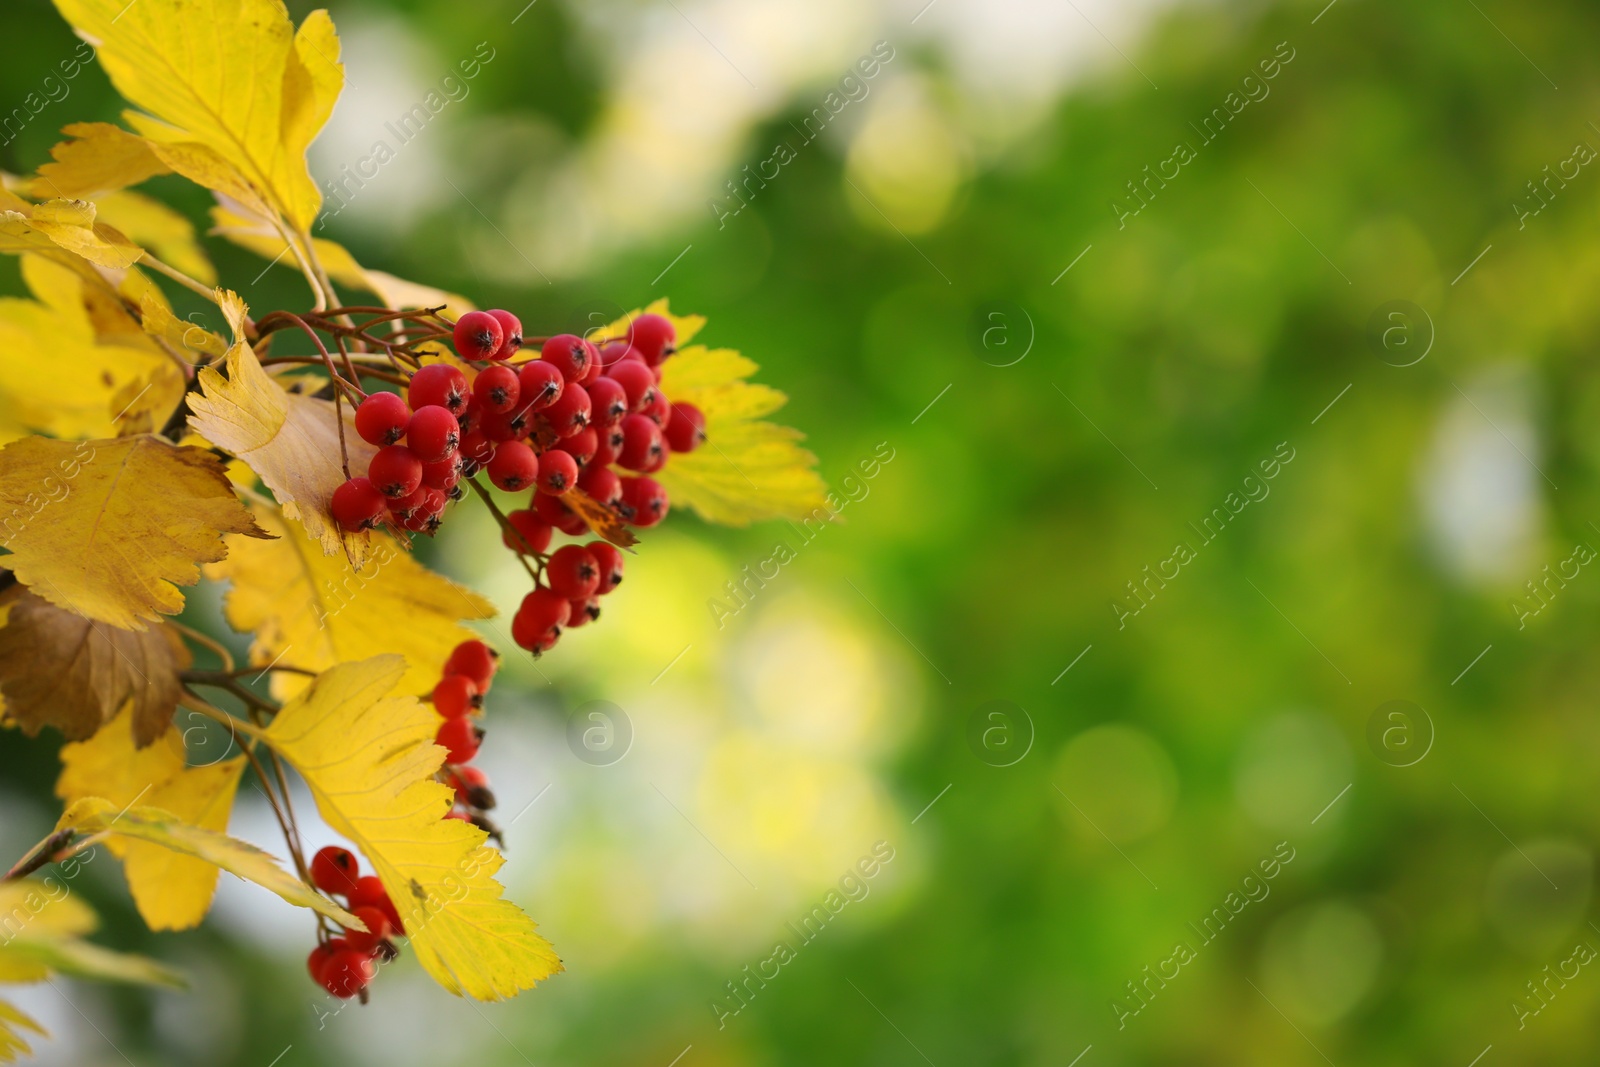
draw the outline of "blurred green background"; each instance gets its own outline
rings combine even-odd
[[[782,523],[725,531],[679,511],[646,538],[605,618],[495,688],[484,758],[506,815],[510,889],[560,950],[568,971],[508,1005],[456,1002],[404,959],[336,1016],[302,971],[311,925],[274,898],[228,879],[204,928],[156,938],[140,928],[112,862],[89,867],[82,888],[107,918],[103,941],[172,960],[197,979],[187,996],[70,984],[6,992],[53,1029],[39,1062],[82,1064],[962,1064],[1592,1064],[1600,1035],[1594,908],[1597,610],[1596,385],[1600,180],[1586,165],[1600,141],[1594,5],[1495,0],[1186,5],[890,0],[335,1],[350,85],[313,161],[323,179],[355,166],[431,88],[450,100],[327,224],[367,264],[516,310],[533,333],[580,327],[661,296],[711,318],[704,339],[745,351],[792,400],[781,419],[805,430],[832,487],[853,496],[842,515],[720,628],[710,601],[795,532]],[[50,828],[57,736],[0,747],[0,844],[16,855]],[[47,2],[10,2],[0,101],[21,101],[74,45]],[[462,508],[427,557],[508,606],[525,590],[480,511]],[[67,121],[116,118],[118,104],[94,66],[0,151],[6,171],[35,168]],[[306,305],[298,277],[212,240],[222,277],[258,310]],[[568,718],[589,700],[613,701],[629,743],[600,756],[568,743]],[[793,931],[877,843],[883,862],[809,943]],[[244,788],[232,830],[281,852],[260,795]],[[214,589],[193,596],[188,621],[222,634]],[[153,186],[202,220],[207,198],[170,179]],[[893,53],[870,80],[839,82],[880,41]],[[494,53],[471,81],[444,82],[483,42]],[[785,941],[795,957],[732,994]]]

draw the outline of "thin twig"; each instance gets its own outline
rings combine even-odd
[[[167,622],[184,636],[208,648],[220,658],[224,670],[230,672],[235,671],[235,664],[232,656],[228,649],[216,640],[173,619],[169,618]]]
[[[184,273],[166,264],[146,251],[138,263],[153,269],[215,304],[220,304],[216,290],[203,284]]]
[[[537,584],[540,573],[528,564],[526,556],[531,554],[540,561],[540,570],[542,570],[545,557],[537,552],[516,527],[512,525],[490,495],[476,479],[476,477],[464,479],[482,500],[503,531],[508,532],[527,549],[527,553],[517,552],[517,557]]]

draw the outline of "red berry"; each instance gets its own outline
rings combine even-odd
[[[662,469],[666,464],[670,455],[670,450],[664,448],[640,469],[640,473],[647,474],[652,474]]]
[[[480,810],[487,810],[495,807],[495,798],[489,787],[488,777],[481,769],[471,766],[461,766],[456,769],[453,782],[459,801]]]
[[[608,376],[599,376],[585,387],[591,398],[591,417],[594,425],[604,427],[616,424],[628,413],[629,407],[625,391],[621,384]]]
[[[542,360],[536,360],[523,365],[519,373],[520,402],[529,406],[531,411],[540,411],[548,407],[558,399],[564,390],[565,380],[557,366]]]
[[[598,431],[599,438],[596,452],[590,462],[590,466],[607,467],[616,461],[624,440],[620,426],[618,424],[607,428],[603,428]]]
[[[570,602],[546,587],[540,586],[531,591],[524,599],[513,620],[513,637],[519,645],[532,651],[544,651],[554,644],[554,638],[559,637],[559,628],[567,623],[570,613]]]
[[[617,458],[617,463],[630,470],[642,471],[666,450],[659,429],[646,415],[631,414],[622,421],[623,444]]]
[[[484,732],[468,717],[448,719],[441,724],[436,734],[435,742],[447,750],[447,762],[454,764],[470,762],[477,753]]]
[[[464,374],[454,366],[442,362],[421,367],[412,377],[408,389],[408,397],[413,410],[432,405],[440,406],[457,415],[465,411],[471,392]]]
[[[375,392],[366,397],[357,407],[354,418],[356,430],[363,440],[380,447],[393,444],[404,437],[412,411],[398,394],[386,392]]]
[[[368,875],[356,880],[355,887],[348,896],[348,903],[350,911],[362,906],[371,906],[377,908],[387,916],[394,930],[403,934],[405,929],[398,912],[391,900],[380,879],[376,876]]]
[[[481,426],[464,433],[459,446],[459,452],[463,459],[481,465],[493,456],[495,449],[495,442],[488,437]]]
[[[502,539],[507,548],[520,554],[527,554],[530,550],[535,554],[542,554],[547,550],[553,535],[553,526],[541,519],[535,512],[528,510],[518,510],[509,513],[506,518],[514,531],[502,531]],[[521,534],[522,542],[517,539],[516,534]]]
[[[356,857],[348,850],[338,846],[325,846],[318,851],[313,858],[308,872],[314,885],[327,893],[344,895],[352,891],[359,873],[359,863]]]
[[[488,358],[495,360],[507,360],[518,351],[522,344],[522,327],[518,318],[507,310],[493,309],[487,313],[501,326],[502,339],[500,345]]]
[[[626,341],[644,357],[647,364],[653,366],[658,364],[673,351],[672,347],[676,339],[676,331],[671,321],[660,315],[644,314],[635,319],[629,326]]]
[[[462,458],[458,450],[437,461],[423,463],[422,486],[447,492],[459,482],[462,474]]]
[[[591,401],[586,389],[581,385],[569,383],[557,400],[543,412],[558,436],[565,439],[585,429],[589,424],[591,412]]]
[[[606,375],[623,387],[629,411],[636,412],[641,411],[655,385],[654,377],[649,368],[641,360],[625,359],[612,366]]]
[[[474,397],[485,411],[500,413],[509,411],[516,406],[520,393],[520,379],[518,373],[511,367],[501,364],[497,364],[486,369],[477,376],[473,383]]]
[[[581,470],[585,469],[598,450],[598,434],[590,427],[560,441],[559,449],[572,455]]]
[[[609,507],[620,499],[621,485],[619,477],[612,471],[605,467],[592,464],[584,468],[577,484],[580,490],[603,506]]]
[[[498,444],[494,457],[485,465],[491,482],[502,490],[514,492],[529,487],[538,478],[541,464],[539,457],[530,446],[519,440],[509,440]]]
[[[490,359],[497,353],[504,341],[504,333],[501,323],[489,312],[473,311],[462,315],[455,325],[453,337],[456,350],[463,360],[474,361]]]
[[[569,600],[580,600],[595,594],[600,578],[600,569],[594,557],[582,545],[570,544],[562,547],[552,554],[546,568],[545,579],[553,591]]]
[[[558,450],[553,450],[544,454],[537,472],[539,492],[556,496],[563,494],[572,488],[577,481],[578,469],[575,459],[569,454]]]
[[[369,952],[346,946],[334,952],[320,971],[318,976],[320,984],[332,995],[342,998],[354,997],[371,982],[376,973],[376,966]]]
[[[598,353],[589,342],[575,335],[561,334],[550,338],[543,346],[541,352],[541,361],[547,362],[558,369],[566,382],[575,384],[586,375],[592,362],[598,358]]]
[[[491,441],[500,442],[526,438],[533,417],[525,405],[519,404],[514,410],[500,413],[485,411],[480,418],[480,428]]]
[[[703,413],[694,405],[680,402],[671,405],[671,416],[664,429],[664,439],[672,452],[692,452],[705,441],[705,421]]]
[[[482,706],[482,698],[476,685],[472,679],[463,674],[446,674],[431,692],[435,711],[446,719],[454,719],[469,715],[474,710]]]
[[[587,531],[587,526],[583,519],[569,508],[559,497],[540,492],[533,496],[533,509],[538,518],[561,532],[574,536],[580,536]]]
[[[603,369],[607,370],[621,360],[631,356],[641,361],[644,357],[623,341],[613,341],[601,348],[599,361]]]
[[[403,524],[413,519],[424,507],[428,499],[428,491],[426,487],[420,485],[417,489],[408,495],[389,502],[389,509],[392,516],[399,522]]]
[[[591,555],[595,560],[600,572],[600,579],[596,589],[596,595],[603,595],[615,589],[621,583],[623,576],[624,558],[622,552],[615,546],[605,541],[593,541],[586,546]]]
[[[640,413],[651,419],[658,427],[664,429],[670,419],[671,413],[671,404],[659,387],[655,385],[649,393],[645,404],[642,408]]]
[[[411,449],[402,445],[390,445],[379,450],[369,463],[368,476],[374,488],[392,500],[407,496],[416,491],[422,481],[422,462]]]
[[[483,406],[475,394],[468,398],[467,404],[463,410],[456,415],[460,432],[463,436],[478,425],[485,411]]]
[[[443,407],[429,404],[416,410],[409,425],[406,438],[407,444],[423,463],[438,462],[457,450],[460,438],[459,424],[455,415]]]
[[[463,675],[472,680],[479,693],[486,693],[498,668],[498,653],[485,642],[473,639],[462,642],[456,646],[446,661],[442,673],[446,675]]]
[[[639,527],[650,527],[660,522],[666,515],[669,509],[669,499],[665,489],[653,479],[646,477],[623,478],[622,508],[630,523]]]
[[[567,628],[572,629],[580,628],[590,622],[598,620],[601,610],[597,601],[592,597],[572,600]]]
[[[343,530],[354,532],[373,528],[380,522],[385,512],[387,500],[366,477],[355,477],[340,485],[331,496],[330,511]]]
[[[383,910],[371,905],[363,905],[349,910],[368,928],[364,932],[346,928],[344,940],[351,949],[370,953],[377,948],[380,943],[388,939],[393,930],[391,922]]]
[[[307,969],[312,979],[320,985],[322,981],[321,975],[324,968],[343,944],[342,939],[336,939],[327,944],[319,944],[312,949],[307,958]]]

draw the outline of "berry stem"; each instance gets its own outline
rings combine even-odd
[[[540,573],[528,563],[526,555],[530,554],[540,561],[541,567],[546,557],[534,551],[522,534],[507,518],[475,476],[464,480],[482,500],[503,531],[508,533],[527,549],[527,553],[517,553],[517,557],[537,585]]]
[[[166,264],[146,251],[139,261],[139,265],[146,266],[160,273],[211,302],[220,306],[216,289],[207,286],[186,274]]]

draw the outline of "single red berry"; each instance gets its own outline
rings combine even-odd
[[[486,369],[477,376],[473,383],[474,397],[485,411],[500,413],[509,411],[516,406],[520,393],[520,379],[516,370],[503,364],[496,364]]]
[[[635,478],[623,478],[622,508],[630,523],[639,527],[648,527],[656,525],[665,517],[669,509],[669,498],[664,488],[652,478],[642,476]]]
[[[671,417],[671,403],[658,386],[654,386],[651,391],[647,402],[640,412],[652,420],[660,428],[664,429]]]
[[[621,485],[619,477],[612,471],[605,467],[592,464],[583,469],[577,483],[578,488],[587,495],[603,506],[609,507],[620,499]]]
[[[586,547],[595,560],[600,572],[600,578],[596,590],[596,595],[605,595],[619,586],[623,578],[624,558],[622,552],[615,546],[605,541],[592,541]]]
[[[336,939],[326,944],[318,944],[312,949],[307,958],[307,969],[312,979],[320,985],[322,981],[321,974],[338,949],[344,947],[342,939]]]
[[[422,511],[428,500],[428,491],[427,487],[419,485],[417,489],[405,496],[389,502],[390,513],[397,522],[405,524],[411,521],[418,513]]]
[[[542,493],[558,496],[565,493],[575,485],[578,474],[578,468],[575,460],[570,454],[556,450],[544,453],[537,471],[538,489]]]
[[[593,345],[582,338],[572,334],[561,334],[550,338],[542,347],[540,360],[557,368],[566,382],[575,383],[581,380],[588,372],[590,364],[599,357]]]
[[[345,482],[335,489],[330,502],[330,511],[343,530],[353,532],[370,529],[379,524],[385,513],[387,500],[373,485],[368,477],[357,477]]]
[[[458,415],[465,411],[471,396],[471,390],[464,374],[457,367],[444,363],[435,363],[422,367],[412,375],[408,388],[408,398],[413,409],[419,409],[431,405],[444,406],[450,413]]]
[[[680,402],[671,405],[671,416],[662,433],[670,451],[685,453],[695,451],[705,440],[705,417],[696,405]]]
[[[590,462],[590,466],[607,467],[614,463],[621,449],[624,440],[620,424],[598,430],[598,442],[596,452]]]
[[[650,368],[641,361],[633,359],[625,359],[612,366],[607,372],[608,377],[623,387],[629,412],[637,412],[642,410],[649,396],[656,386]]]
[[[347,947],[334,952],[320,971],[319,982],[330,994],[345,999],[355,996],[371,982],[376,973],[376,966],[369,952],[351,947]]]
[[[464,674],[446,674],[432,691],[432,699],[436,712],[447,719],[460,718],[481,707],[483,699],[474,681]]]
[[[481,743],[483,732],[469,717],[447,719],[440,726],[436,734],[435,742],[447,750],[447,762],[454,764],[470,762],[477,753]]]
[[[590,622],[598,620],[600,613],[600,608],[597,601],[591,597],[571,600],[569,619],[566,628],[571,629],[581,628]]]
[[[480,466],[488,461],[494,454],[496,443],[485,434],[481,426],[465,433],[462,437],[459,447],[461,457]],[[468,476],[468,472],[463,471],[463,476]]]
[[[662,316],[654,314],[644,314],[633,320],[628,329],[627,342],[643,356],[647,364],[653,366],[659,364],[666,356],[672,353],[677,331],[671,321]]]
[[[535,554],[542,554],[547,550],[553,535],[553,527],[531,510],[518,510],[507,513],[507,520],[514,530],[502,532],[502,539],[507,548],[520,554],[526,554],[530,551]]]
[[[638,353],[624,341],[609,342],[600,349],[599,360],[604,372],[621,360],[630,357],[643,361],[643,355]]]
[[[388,939],[393,931],[391,922],[383,910],[371,905],[363,905],[349,910],[368,928],[364,932],[347,928],[344,939],[351,949],[371,953],[384,941]]]
[[[404,436],[411,416],[411,409],[398,394],[387,392],[376,392],[369,395],[357,406],[354,418],[355,425],[358,435],[369,443],[380,447],[396,443]]]
[[[617,424],[628,412],[629,406],[623,386],[612,378],[603,375],[597,377],[585,387],[590,396],[592,423],[597,426],[606,427]]]
[[[500,324],[502,337],[500,345],[488,358],[495,360],[507,360],[521,348],[523,338],[521,323],[515,315],[502,309],[492,309],[487,313]]]
[[[525,596],[518,610],[518,615],[526,616],[530,624],[537,624],[534,628],[539,631],[562,626],[567,623],[570,612],[569,601],[548,587],[538,586]]]
[[[359,873],[359,862],[351,851],[338,846],[325,846],[316,853],[309,867],[309,873],[315,886],[327,893],[344,895],[352,891]]]
[[[493,678],[498,669],[499,655],[493,647],[480,640],[470,639],[457,645],[446,660],[442,673],[446,675],[463,675],[472,680],[479,693],[488,693]]]
[[[584,546],[569,543],[552,554],[546,567],[545,578],[553,591],[569,600],[581,600],[595,594],[600,578],[600,569],[594,558]]]
[[[411,418],[406,437],[407,444],[423,463],[438,462],[457,450],[460,438],[459,424],[455,415],[443,407],[436,405],[429,405],[417,409]]]
[[[513,492],[529,487],[539,478],[541,464],[539,456],[525,442],[518,440],[509,440],[498,444],[495,454],[486,467],[491,482],[500,489]]]
[[[531,411],[540,411],[548,407],[559,398],[565,388],[565,379],[557,366],[542,360],[534,360],[523,365],[519,373],[520,402],[530,406]]]
[[[504,336],[501,324],[492,314],[482,311],[473,311],[462,315],[455,325],[453,335],[456,350],[462,359],[470,361],[486,360],[494,356],[503,344]]]
[[[581,384],[569,383],[555,402],[543,412],[558,436],[566,439],[588,427],[591,413],[591,401],[586,389]]]
[[[462,458],[459,451],[454,451],[441,460],[423,463],[422,486],[447,492],[458,483],[462,475]]]
[[[617,458],[617,463],[630,470],[641,471],[666,451],[659,428],[646,416],[639,414],[631,414],[622,421],[623,444]]]
[[[558,449],[572,455],[581,470],[585,469],[598,450],[598,435],[594,429],[589,428],[561,440]]]
[[[398,912],[379,878],[373,874],[356,879],[354,890],[348,895],[348,904],[351,911],[362,906],[371,906],[377,908],[387,916],[394,931],[404,934],[405,929]]]
[[[374,488],[392,500],[407,496],[416,491],[422,480],[422,462],[411,449],[403,445],[390,445],[379,450],[369,463],[368,476]]]
[[[459,800],[471,807],[481,810],[490,810],[496,806],[495,797],[490,789],[487,775],[479,768],[472,766],[456,767],[453,784]]]
[[[454,808],[445,815],[446,820],[460,821],[464,823],[472,824],[473,820],[469,813],[459,809]]]
[[[526,405],[520,403],[513,410],[499,413],[486,411],[480,416],[480,429],[491,441],[498,442],[522,439],[527,436],[531,424],[532,416]]]

